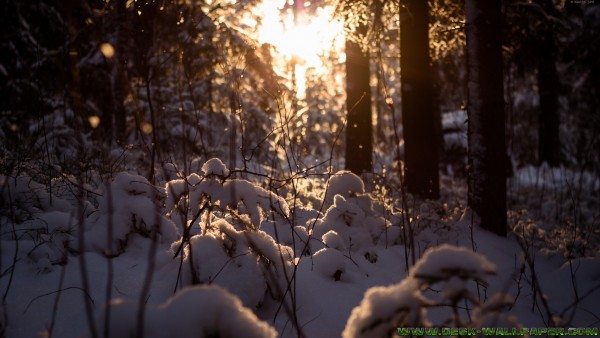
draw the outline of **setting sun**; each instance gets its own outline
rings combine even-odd
[[[313,68],[319,71],[324,71],[322,56],[326,55],[331,51],[338,51],[343,57],[343,24],[338,20],[333,19],[333,7],[329,6],[320,8],[310,14],[298,13],[295,19],[291,11],[282,14],[283,2],[276,6],[271,2],[264,1],[258,8],[262,19],[258,31],[258,42],[267,43],[274,47],[278,63],[274,66],[283,72],[292,63],[295,67],[298,93],[298,97],[304,97],[306,82],[305,76],[306,69]]]

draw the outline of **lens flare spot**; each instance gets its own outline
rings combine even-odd
[[[141,131],[145,134],[151,134],[153,130],[153,128],[151,124],[147,122],[142,122],[140,126]]]
[[[100,50],[103,55],[107,58],[111,58],[114,56],[115,52],[115,50],[113,46],[109,43],[102,43],[100,46]]]
[[[99,126],[100,122],[100,117],[96,115],[93,115],[88,117],[88,121],[91,127],[95,129],[96,128]]]

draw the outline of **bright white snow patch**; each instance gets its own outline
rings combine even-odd
[[[371,288],[366,292],[364,297],[359,306],[354,308],[349,318],[346,326],[342,334],[343,338],[366,337],[390,337],[397,327],[403,326],[414,327],[423,327],[426,322],[425,316],[426,312],[424,307],[430,302],[421,295],[413,279],[407,278],[400,283],[393,285],[384,287],[380,286]]]
[[[313,258],[316,270],[320,272],[324,277],[332,278],[337,281],[340,280],[342,275],[346,271],[345,264],[345,258],[341,252],[335,249],[329,248],[324,248],[315,253]]]
[[[217,158],[212,158],[205,162],[201,169],[205,176],[215,175],[221,178],[228,176],[230,172],[229,171],[221,160]]]
[[[427,251],[423,257],[419,260],[411,271],[411,276],[415,278],[423,280],[426,284],[431,284],[443,280],[449,280],[456,277],[465,280],[477,280],[481,282],[486,282],[488,276],[495,273],[495,265],[487,260],[485,257],[463,247],[458,247],[444,244]]]
[[[263,211],[273,211],[285,217],[289,216],[289,208],[285,199],[249,181],[240,179],[225,179],[229,174],[228,170],[219,159],[213,158],[205,163],[202,167],[205,177],[195,174],[191,174],[187,178],[168,181],[166,187],[167,194],[166,205],[167,211],[172,212],[174,207],[183,200],[187,201],[192,215],[196,213],[204,202],[217,206],[223,211],[231,209],[248,214],[252,227],[258,228],[263,220]]]
[[[174,223],[163,215],[157,201],[162,192],[152,185],[142,176],[122,172],[117,174],[109,189],[105,189],[104,194],[99,200],[98,216],[86,222],[86,229],[84,234],[86,250],[93,250],[111,256],[119,255],[126,249],[129,235],[136,233],[151,237],[154,231],[158,231],[159,239],[161,243],[171,243],[179,237],[179,232]]]
[[[365,192],[364,184],[361,178],[355,174],[349,171],[339,171],[329,179],[328,186],[325,198],[326,203],[331,204],[334,202],[334,198],[336,195],[340,195],[346,198],[353,196],[357,194],[361,194]]]
[[[258,319],[254,313],[243,306],[238,298],[219,286],[211,285],[189,287],[180,291],[164,303],[158,306],[147,306],[144,324],[144,336],[149,338],[170,337],[189,338],[206,337],[277,337],[277,332],[270,325]],[[115,338],[136,336],[138,304],[132,301],[116,300],[111,302],[111,315],[109,336]],[[98,322],[100,328],[105,321],[102,317]]]
[[[474,296],[469,293],[468,282],[474,279],[482,282],[486,281],[487,276],[495,272],[495,266],[484,257],[465,248],[443,244],[426,252],[424,256],[416,263],[409,276],[400,283],[386,287],[374,287],[368,290],[359,306],[354,308],[343,333],[343,337],[376,337],[391,336],[397,327],[427,327],[431,325],[426,317],[428,308],[432,306],[446,306],[450,303],[455,306],[459,300],[464,298],[472,301],[478,321],[470,324],[487,323],[491,318],[502,319],[502,323],[512,322],[510,317],[498,317],[499,311],[506,303],[506,297],[499,296],[492,299],[495,303],[486,304],[482,306]],[[424,293],[431,285],[436,283],[436,288],[443,290],[440,294],[443,299],[439,302],[426,298]],[[450,322],[444,321],[445,325]]]
[[[274,291],[282,288],[285,282],[285,275],[291,273],[289,270],[292,263],[293,251],[288,247],[277,244],[270,236],[260,230],[253,231],[249,230],[239,231],[226,221],[221,219],[206,227],[205,234],[193,236],[185,249],[185,260],[183,266],[183,275],[184,285],[194,282],[220,285],[240,297],[245,306],[253,308],[259,307],[263,303],[268,290]]]

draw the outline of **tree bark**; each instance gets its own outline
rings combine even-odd
[[[346,94],[347,120],[346,139],[345,168],[359,175],[365,172],[372,172],[372,121],[370,85],[370,65],[368,53],[364,53],[358,44],[350,40],[346,40]],[[360,27],[358,33],[363,35],[366,31],[366,26]]]
[[[127,58],[126,54],[128,37],[127,31],[128,19],[125,0],[116,0],[116,10],[118,23],[115,59],[115,66],[113,76],[114,104],[115,109],[114,118],[114,124],[115,128],[110,131],[114,130],[114,135],[111,131],[111,140],[116,140],[124,145],[126,142],[126,111],[124,102],[127,94]],[[108,122],[112,125],[113,115]]]
[[[506,169],[505,120],[502,60],[501,35],[502,23],[501,0],[466,0],[467,36],[468,103],[468,132],[469,154],[468,203],[481,219],[481,227],[502,236],[507,235],[506,216]]]
[[[537,49],[538,69],[537,79],[538,81],[539,103],[538,154],[540,164],[545,162],[549,165],[553,167],[559,166],[561,158],[560,151],[559,124],[560,126],[558,96],[559,94],[560,82],[555,62],[557,54],[552,28],[550,20],[546,20],[543,24],[541,35],[539,48]],[[542,7],[549,18],[553,13],[553,2],[546,0],[535,0]]]
[[[405,156],[404,181],[408,192],[427,198],[439,199],[438,142],[439,138],[437,125],[435,121],[436,116],[433,105],[433,90],[431,69],[429,53],[429,39],[428,35],[429,25],[428,2],[421,0],[404,0],[401,16],[400,44],[401,56],[401,83],[403,132],[405,148]]]

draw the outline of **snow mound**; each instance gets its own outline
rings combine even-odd
[[[385,287],[375,287],[368,289],[359,306],[354,308],[343,332],[343,338],[371,336],[376,337],[391,336],[397,327],[428,327],[432,325],[427,319],[427,308],[451,305],[456,308],[463,300],[473,305],[473,316],[468,319],[463,319],[450,314],[451,317],[434,324],[446,326],[451,325],[477,327],[506,324],[510,327],[518,327],[518,322],[511,317],[501,314],[505,307],[511,304],[511,299],[503,293],[493,295],[486,303],[481,304],[478,298],[473,295],[467,283],[473,280],[483,283],[489,275],[495,273],[495,266],[482,255],[463,248],[443,244],[426,252],[411,270],[410,274],[400,283]],[[431,298],[426,296],[427,291],[432,284],[436,284],[435,288],[443,291]]]
[[[46,186],[35,181],[29,175],[21,175],[14,177],[0,175],[0,229],[0,241],[14,241],[19,259],[27,257],[35,262],[40,272],[51,272],[53,264],[63,264],[67,259],[70,243],[73,239],[72,233],[76,223],[73,217],[70,203],[54,194],[50,194]],[[1,227],[14,221],[14,227],[5,229]]]
[[[322,236],[322,239],[324,243],[327,247],[336,249],[340,251],[345,251],[346,249],[346,245],[342,237],[338,235],[335,231],[331,230]]]
[[[259,230],[253,231],[249,230],[239,231],[226,221],[221,219],[214,222],[206,228],[204,234],[193,236],[185,249],[185,257],[184,270],[187,276],[188,283],[195,283],[218,284],[240,297],[245,306],[253,308],[260,306],[263,302],[268,290],[273,293],[282,288],[285,282],[285,275],[290,273],[293,254],[291,248],[277,244],[269,235]]]
[[[489,275],[495,274],[496,269],[494,264],[487,260],[485,256],[477,254],[467,248],[452,246],[447,244],[443,244],[426,252],[424,256],[419,260],[411,271],[411,275],[415,278],[423,280],[425,284],[429,285],[442,280],[451,280],[454,278],[458,278],[462,280],[475,280],[485,283]]]
[[[166,185],[167,198],[165,203],[168,212],[172,212],[174,208],[183,202],[190,207],[191,216],[207,203],[217,207],[222,211],[234,210],[247,213],[250,218],[250,225],[255,228],[259,228],[263,220],[263,212],[272,211],[285,217],[289,216],[289,207],[285,199],[249,181],[241,179],[225,179],[230,174],[220,159],[213,158],[205,163],[202,167],[205,176],[192,174],[185,178],[169,181]]]
[[[383,287],[381,286],[369,288],[359,306],[353,309],[346,326],[342,334],[343,338],[366,337],[391,337],[398,327],[421,327],[426,326],[426,320],[425,318],[426,312],[424,307],[431,303],[419,292],[416,284],[413,279],[408,278],[397,284]]]
[[[277,336],[277,332],[268,324],[258,319],[254,313],[243,306],[238,298],[219,286],[213,285],[197,286],[185,288],[159,306],[149,306],[146,310],[144,325],[144,336],[149,338],[170,337],[190,338],[205,337],[242,337],[269,338]],[[135,336],[137,322],[138,304],[130,301],[116,300],[111,303],[110,330],[108,336],[115,338]],[[103,319],[100,319],[98,327],[102,327]]]
[[[205,162],[201,169],[205,176],[209,176],[214,175],[218,177],[223,178],[229,175],[230,171],[229,171],[221,160],[217,158],[212,158]]]
[[[332,278],[336,281],[340,281],[342,274],[346,271],[345,262],[345,258],[341,252],[335,249],[329,248],[323,248],[314,254],[313,258],[316,270],[324,276],[328,278]]]
[[[328,187],[326,193],[325,200],[327,204],[333,204],[335,195],[340,195],[345,198],[356,195],[357,194],[361,194],[365,192],[365,187],[363,182],[361,178],[355,174],[349,171],[339,171],[329,179],[328,183]]]
[[[129,235],[138,234],[151,238],[156,230],[160,243],[170,243],[179,238],[179,231],[173,222],[163,215],[159,202],[164,193],[141,176],[123,172],[116,175],[112,183],[105,190],[99,200],[99,206],[95,218],[90,217],[85,224],[84,243],[85,247],[79,250],[94,250],[109,256],[117,256],[126,250]]]
[[[338,248],[349,248],[353,251],[364,251],[378,244],[390,244],[395,242],[399,238],[400,232],[399,227],[393,227],[390,222],[385,220],[382,216],[375,213],[366,199],[371,199],[367,196],[345,198],[340,195],[336,195],[333,203],[326,212],[325,217],[308,222],[309,225],[314,225],[312,229],[315,237],[324,241],[329,242],[328,246],[332,246]],[[324,236],[331,231],[337,234],[336,239],[330,236],[334,235]]]

